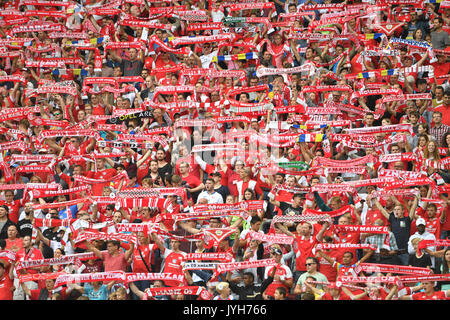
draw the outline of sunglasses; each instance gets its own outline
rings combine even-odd
[[[58,112],[54,113],[55,116],[60,115],[60,114],[61,113]]]
[[[314,265],[317,263],[306,263],[305,266],[309,266]]]

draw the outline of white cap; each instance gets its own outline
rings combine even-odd
[[[426,226],[426,221],[422,218],[418,218],[416,221],[416,226],[421,225],[422,223],[422,225]]]

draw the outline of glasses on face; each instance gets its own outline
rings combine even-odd
[[[61,115],[59,114],[61,113],[57,112],[53,114],[55,115],[53,116],[56,116]]]
[[[317,263],[306,263],[305,266],[309,266],[314,265]]]

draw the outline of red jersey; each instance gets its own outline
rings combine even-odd
[[[163,256],[165,260],[164,261],[164,273],[166,273],[183,274],[182,265],[181,265],[185,258],[186,253],[182,252],[177,253],[169,249],[165,249]],[[164,282],[168,286],[178,286],[179,282],[174,280],[168,280]]]
[[[182,181],[185,181],[187,185],[191,188],[194,188],[198,186],[202,183],[199,178],[194,175],[190,173],[187,177],[182,177]]]
[[[288,266],[284,265],[276,265],[278,266],[274,266],[266,267],[265,271],[265,275],[264,278],[268,279],[268,277],[272,272],[273,268],[276,268],[275,275],[273,276],[277,275],[281,277],[285,276],[285,280],[291,279],[293,278],[292,273],[292,272]],[[273,297],[274,295],[275,290],[279,287],[284,287],[289,292],[289,288],[280,281],[273,280],[273,282],[269,285],[265,291],[265,293],[269,296]]]
[[[42,253],[39,249],[32,247],[26,252],[25,248],[20,249],[16,254],[16,265],[19,261],[30,260],[38,260],[43,259],[43,257]],[[37,274],[38,270],[31,269],[27,269],[28,274]]]
[[[151,244],[143,246],[141,245],[137,248],[135,248],[133,256],[133,272],[136,272],[147,273],[151,271],[148,271],[142,259],[143,256],[148,267],[149,266],[150,268],[150,263],[152,254],[157,248],[156,244]],[[141,251],[141,255],[139,251],[139,249]]]
[[[306,260],[309,256],[310,257],[314,256],[313,251],[314,247],[317,243],[317,241],[314,236],[313,238],[312,235],[308,240],[307,238],[306,240],[304,236],[299,236],[295,235],[296,240],[293,245],[293,248],[296,255],[296,270],[299,271],[306,271],[306,265],[305,267]]]
[[[424,292],[419,292],[412,295],[412,300],[447,300],[446,292],[442,291],[436,291],[431,295],[429,295]]]
[[[337,275],[337,269],[325,259],[323,257],[319,257],[320,269],[319,271],[326,276],[329,282],[333,282],[336,281]],[[328,250],[323,250],[324,253],[333,258],[337,259],[337,255],[338,256],[342,255],[341,250],[342,249],[332,249],[334,250],[326,249]]]
[[[106,180],[111,178],[118,174],[115,168],[108,168],[110,169],[105,169],[94,172],[92,171],[88,172],[86,176],[89,178]],[[104,186],[109,186],[109,182],[104,182],[106,183],[96,183],[92,184],[92,191],[94,196],[101,196],[103,191]]]

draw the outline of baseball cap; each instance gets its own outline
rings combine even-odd
[[[416,220],[416,226],[422,225],[426,226],[426,221],[422,218],[420,218]]]

